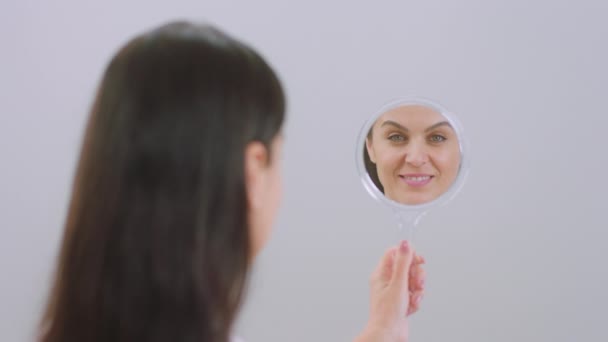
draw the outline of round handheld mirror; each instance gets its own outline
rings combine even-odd
[[[407,229],[408,237],[421,217],[431,208],[444,204],[455,196],[462,186],[468,172],[468,157],[462,127],[454,115],[438,104],[430,100],[421,98],[404,98],[391,102],[384,106],[367,121],[360,132],[356,148],[356,160],[359,174],[365,188],[373,197],[391,208],[397,217],[400,228]]]

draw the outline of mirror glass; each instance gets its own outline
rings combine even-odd
[[[405,207],[418,207],[437,202],[448,195],[453,194],[464,176],[463,167],[464,147],[461,127],[454,116],[438,104],[426,99],[402,99],[385,106],[368,120],[361,133],[357,148],[360,172],[365,185],[375,198],[383,198],[391,203]]]

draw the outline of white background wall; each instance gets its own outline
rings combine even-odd
[[[0,12],[0,341],[30,341],[48,286],[61,232],[84,122],[97,83],[110,56],[131,36],[171,19],[184,18],[209,21],[257,48],[278,71],[288,92],[289,105],[284,162],[285,180],[284,201],[272,240],[258,261],[249,297],[237,330],[249,341],[348,341],[362,329],[367,318],[368,276],[384,250],[399,239],[391,213],[373,201],[361,187],[354,165],[354,145],[361,123],[388,100],[411,93],[436,99],[460,117],[473,150],[473,170],[461,194],[449,205],[431,212],[422,221],[414,244],[427,259],[428,287],[422,310],[412,320],[412,341],[607,341],[608,271],[607,176],[608,98],[608,2],[600,0],[424,1],[195,1],[58,1],[2,0]]]

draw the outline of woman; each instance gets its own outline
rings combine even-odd
[[[272,70],[259,55],[250,48],[211,27],[180,22],[169,24],[138,36],[121,49],[111,61],[103,77],[89,120],[74,186],[54,286],[42,324],[41,342],[98,341],[228,341],[242,299],[251,262],[267,240],[280,199],[281,128],[285,109],[284,95],[279,81]],[[360,341],[378,341],[382,338],[401,338],[407,335],[406,312],[414,312],[423,290],[421,283],[424,278],[421,258],[414,258],[412,249],[404,243],[398,253],[394,248],[384,257],[372,283],[372,311],[369,325],[361,334]]]
[[[447,191],[454,182],[458,174],[460,166],[460,147],[456,133],[444,116],[434,109],[423,105],[403,105],[388,111],[379,117],[371,128],[366,140],[366,145],[364,149],[364,156],[366,168],[375,184],[388,198],[400,203],[413,205],[427,203],[437,198]]]

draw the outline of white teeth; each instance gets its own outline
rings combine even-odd
[[[417,177],[406,177],[407,180],[418,182],[425,181],[431,178],[429,177],[431,176],[421,176]]]

